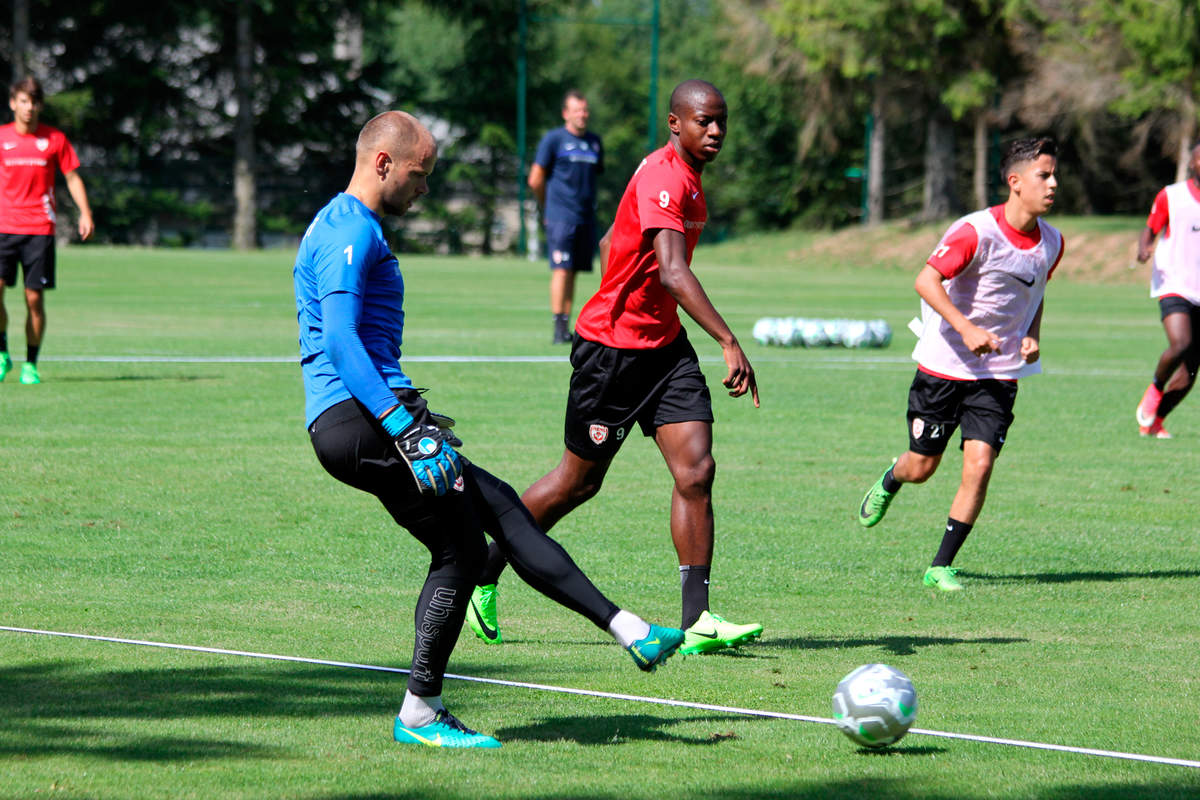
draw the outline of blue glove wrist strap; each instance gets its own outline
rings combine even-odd
[[[380,422],[389,435],[397,437],[413,423],[414,419],[404,406],[400,405],[381,419]]]

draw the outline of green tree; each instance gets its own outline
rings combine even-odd
[[[1119,113],[1133,118],[1166,109],[1176,114],[1177,122],[1173,138],[1176,142],[1176,180],[1185,179],[1190,150],[1196,137],[1197,115],[1197,95],[1200,90],[1200,11],[1195,0],[1112,0],[1104,3],[1083,3],[1079,14],[1089,25],[1093,39],[1119,45],[1119,65],[1125,90],[1113,106]]]

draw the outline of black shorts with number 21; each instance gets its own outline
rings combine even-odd
[[[957,380],[940,377],[918,370],[910,388],[907,418],[910,450],[923,455],[941,455],[945,450],[954,431],[962,426],[962,441],[973,439],[987,442],[999,453],[1002,448],[1014,418],[1013,409],[1017,392],[1017,381],[993,379]]]

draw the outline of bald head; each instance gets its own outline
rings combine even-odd
[[[396,159],[420,158],[418,151],[425,150],[434,143],[432,135],[413,115],[400,111],[386,111],[368,121],[361,130],[356,145],[356,160],[361,161],[372,161],[378,151],[387,151]]]
[[[416,199],[428,191],[427,178],[433,171],[437,158],[437,145],[431,133],[413,115],[400,111],[389,111],[378,115],[364,125],[357,139],[355,170],[346,191],[360,199],[369,208],[381,215],[404,215]]]
[[[673,91],[670,97],[669,111],[677,116],[683,116],[688,110],[701,107],[713,101],[725,102],[722,94],[714,85],[706,81],[698,79],[690,79],[679,84]]]

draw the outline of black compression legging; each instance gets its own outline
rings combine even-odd
[[[336,479],[376,496],[393,517],[429,550],[432,559],[415,611],[415,642],[408,690],[423,697],[440,695],[447,662],[461,629],[472,589],[484,565],[486,553],[484,529],[499,542],[520,576],[535,589],[605,629],[618,610],[588,579],[561,546],[540,530],[510,485],[464,459],[464,491],[451,491],[443,497],[428,497],[418,493],[408,466],[402,462],[391,440],[358,402],[347,400],[328,409],[310,427],[310,435],[320,463]]]

